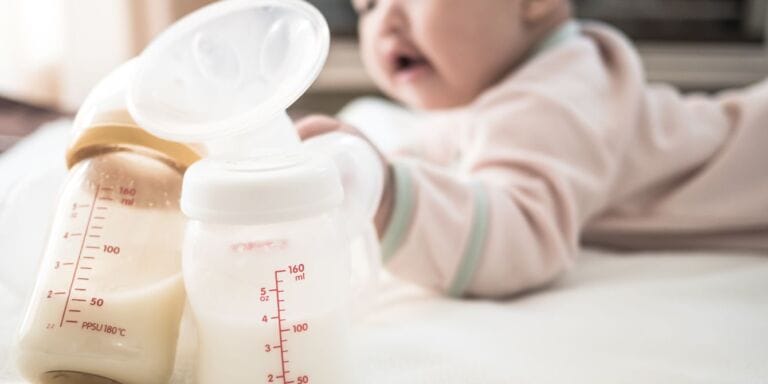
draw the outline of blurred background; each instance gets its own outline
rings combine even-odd
[[[93,85],[114,67],[139,53],[152,37],[175,20],[213,0],[0,0],[0,153],[46,121],[74,113]],[[651,80],[671,83],[687,91],[716,91],[724,88],[749,84],[768,76],[768,0],[575,0],[579,17],[606,21],[620,28],[637,43]],[[347,0],[309,0],[324,13],[332,29],[333,41],[327,65],[317,82],[291,109],[294,116],[312,112],[333,113],[350,100],[363,95],[378,94],[362,67],[356,47],[356,16]]]

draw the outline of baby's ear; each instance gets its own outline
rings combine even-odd
[[[546,21],[555,15],[563,11],[564,7],[567,9],[570,5],[569,0],[522,0],[522,5],[523,19],[530,25],[535,25],[543,21]]]

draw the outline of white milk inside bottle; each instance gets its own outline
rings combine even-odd
[[[191,222],[188,229],[183,259],[183,268],[188,296],[198,327],[199,346],[198,379],[200,383],[248,383],[256,381],[283,383],[347,383],[349,367],[347,363],[348,333],[349,261],[348,246],[335,211],[307,218],[258,225],[231,225]]]
[[[170,165],[145,155],[127,151],[118,151],[95,156],[81,161],[73,168],[60,199],[32,299],[19,335],[18,347],[20,372],[29,380],[46,383],[163,383],[171,374],[180,317],[185,298],[180,269],[180,250],[185,219],[177,207],[182,174]]]

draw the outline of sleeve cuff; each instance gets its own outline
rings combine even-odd
[[[448,294],[455,297],[462,297],[470,283],[476,269],[478,262],[484,251],[488,229],[489,213],[489,198],[483,186],[476,182],[473,186],[474,203],[472,228],[462,255],[461,262],[448,289]]]
[[[413,183],[410,171],[406,165],[392,162],[395,187],[395,193],[393,209],[390,219],[381,241],[382,253],[382,259],[385,264],[394,255],[404,242],[408,231],[413,213],[414,205],[414,198]]]

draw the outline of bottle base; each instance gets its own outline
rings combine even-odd
[[[73,371],[51,371],[43,373],[40,377],[39,384],[121,384],[121,383],[105,377],[88,373]]]

